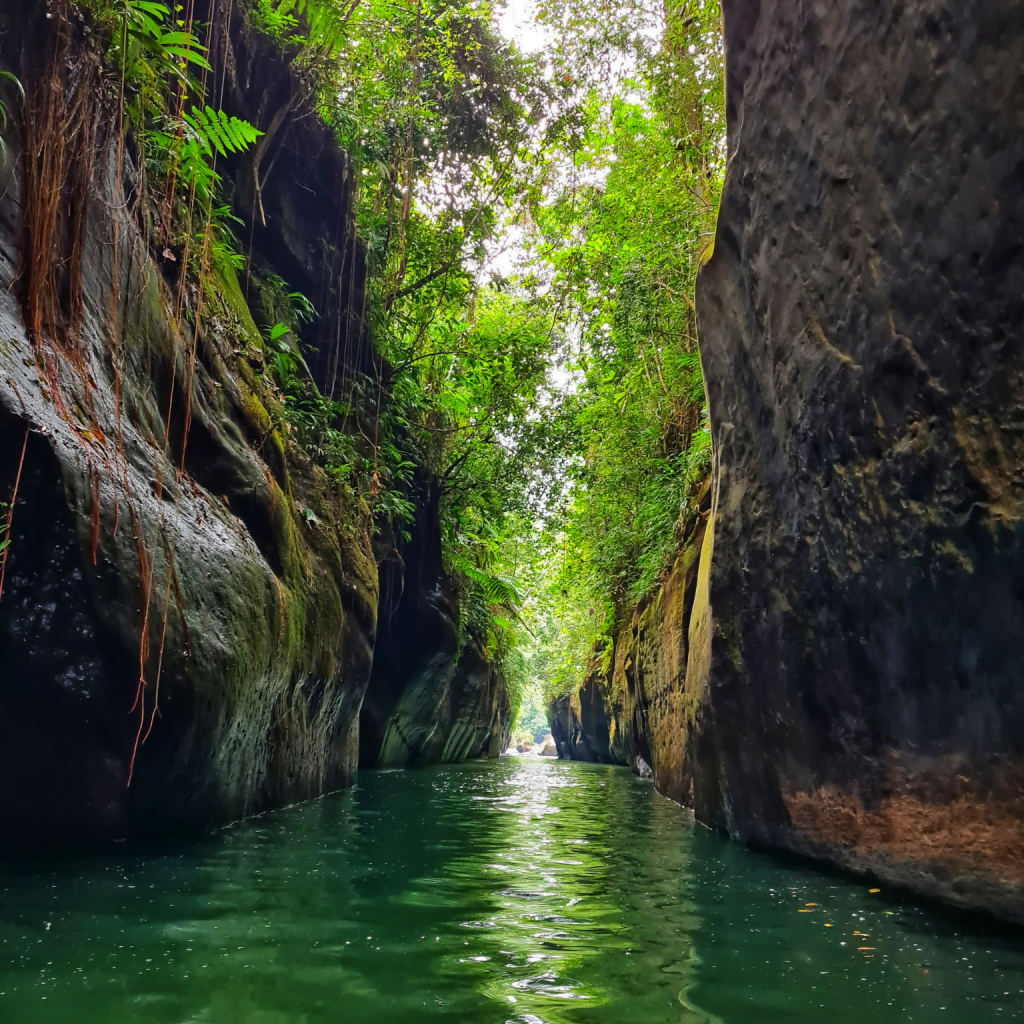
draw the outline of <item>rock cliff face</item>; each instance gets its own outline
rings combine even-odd
[[[420,478],[417,489],[417,512],[408,543],[382,543],[381,578],[382,599],[378,646],[360,720],[360,764],[364,767],[397,767],[434,762],[460,761],[468,757],[496,757],[509,745],[510,707],[504,682],[474,637],[460,636],[456,597],[442,561],[439,498],[435,481]]]
[[[359,709],[370,678],[377,624],[378,574],[368,508],[333,485],[295,442],[275,409],[261,333],[275,323],[273,275],[309,297],[322,315],[302,339],[311,374],[325,393],[337,393],[359,372],[381,373],[364,330],[363,259],[351,227],[348,161],[317,118],[303,108],[285,61],[249,34],[236,8],[230,23],[213,7],[211,56],[224,93],[222,107],[266,129],[267,147],[222,165],[245,238],[252,240],[251,278],[216,260],[201,289],[178,275],[187,255],[152,243],[138,201],[140,180],[131,145],[119,140],[113,98],[81,24],[34,2],[0,10],[0,66],[15,71],[27,90],[20,126],[5,133],[11,156],[0,164],[0,500],[16,492],[0,614],[0,846],[95,843],[204,826],[346,785],[357,767]],[[500,706],[500,687],[467,656],[424,758],[475,748],[463,736],[484,691]],[[443,636],[431,641],[451,661]]]
[[[691,622],[701,622],[697,600],[701,554],[707,533],[711,499],[710,482],[706,482],[698,497],[698,511],[684,531],[687,538],[659,586],[649,598],[632,608],[616,638],[607,668],[595,663],[578,692],[556,701],[550,710],[552,732],[560,757],[630,765],[637,775],[653,776],[660,790],[680,802],[690,795],[681,787],[678,766],[683,755],[687,718],[695,701],[687,686],[692,643]]]
[[[729,162],[713,257],[697,281],[700,341],[714,440],[713,500],[691,604],[670,608],[676,570],[658,599],[669,612],[654,675],[636,676],[658,786],[694,807],[698,818],[745,840],[816,857],[957,904],[1024,922],[1024,337],[1024,8],[1005,0],[956,4],[935,0],[725,0]],[[623,648],[626,681],[645,615],[642,609]]]

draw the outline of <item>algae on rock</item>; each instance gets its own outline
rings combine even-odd
[[[148,221],[135,203],[143,183],[133,148],[118,137],[116,113],[93,71],[98,60],[81,25],[37,1],[0,13],[0,67],[15,71],[27,90],[24,124],[6,134],[12,155],[43,134],[57,161],[10,159],[0,165],[0,474],[5,488],[19,470],[0,613],[0,798],[4,846],[92,843],[199,828],[347,785],[357,769],[359,712],[373,660],[379,598],[372,515],[364,502],[313,462],[290,428],[266,369],[264,284],[274,274],[309,296],[321,315],[321,343],[311,345],[312,386],[330,388],[337,376],[384,372],[369,342],[363,313],[365,263],[351,217],[350,164],[318,117],[293,107],[287,145],[267,167],[260,213],[245,201],[253,174],[251,157],[226,160],[223,169],[252,244],[245,283],[228,260],[217,259],[197,283],[164,245],[146,234]],[[294,93],[293,71],[268,42],[254,39],[238,11],[213,25],[221,35],[211,54],[227,62],[225,108],[259,123],[270,96]],[[24,269],[48,262],[58,269],[40,285]],[[63,106],[39,120],[46,96],[60,96]]]

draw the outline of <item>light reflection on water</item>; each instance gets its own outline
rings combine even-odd
[[[157,852],[0,873],[0,1020],[5,1024],[290,1024],[412,1022],[441,1018],[466,1024],[764,1024],[948,1022],[960,1024],[1024,1020],[1024,942],[964,928],[859,886],[745,850],[693,825],[687,814],[621,769],[538,760],[507,760],[413,771],[364,773],[357,790],[241,823],[208,842]]]

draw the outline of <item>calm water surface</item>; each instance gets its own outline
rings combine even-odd
[[[81,863],[0,871],[0,1021],[4,1024],[293,1024],[450,1021],[462,1024],[765,1024],[1024,1021],[1024,941],[974,931],[880,893],[747,851],[692,824],[688,814],[621,769],[553,761],[506,759],[426,770],[362,774],[357,790],[244,822],[199,845]]]

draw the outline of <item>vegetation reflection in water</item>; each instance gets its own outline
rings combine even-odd
[[[971,1024],[1024,1019],[1024,944],[1011,937],[975,932],[876,892],[746,850],[693,825],[686,813],[619,768],[508,758],[497,763],[362,774],[357,790],[242,823],[207,843],[145,854],[5,872],[0,877],[0,1019],[6,1024],[200,1024],[351,1024],[445,1019],[472,1024],[701,1024],[949,1022]]]

